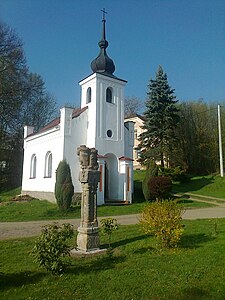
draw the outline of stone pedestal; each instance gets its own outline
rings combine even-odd
[[[93,251],[95,251],[99,249],[100,242],[99,241],[99,228],[97,227],[93,227],[89,228],[79,227],[78,230],[77,242],[77,246],[78,250],[86,252]]]
[[[79,180],[82,186],[81,214],[81,220],[79,228],[78,226],[77,247],[78,251],[86,253],[100,250],[99,249],[99,230],[97,218],[97,191],[98,183],[100,180],[100,173],[98,170],[97,155],[97,151],[93,148],[90,149],[85,146],[80,146],[77,152],[79,156],[80,160],[81,170],[79,176]]]

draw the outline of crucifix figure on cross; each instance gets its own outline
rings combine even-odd
[[[105,15],[108,13],[104,10],[106,9],[104,7],[101,11],[103,12],[103,21],[105,21]]]

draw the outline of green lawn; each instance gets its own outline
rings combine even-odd
[[[205,196],[210,196],[214,197],[223,198],[225,199],[225,178],[222,178],[218,175],[209,175],[207,176],[197,176],[193,177],[189,180],[187,182],[181,183],[177,182],[173,183],[173,191],[184,193],[187,192],[195,194],[199,194]],[[138,183],[138,187],[141,188],[141,183],[143,180],[145,176],[145,171],[143,170],[138,170],[134,172],[134,180]]]
[[[80,218],[80,207],[72,207],[69,211],[63,212],[58,209],[57,205],[44,200],[43,201],[37,200],[31,200],[33,201],[20,203],[16,202],[8,202],[3,204],[5,205],[0,205],[0,222],[12,222],[44,220],[70,219],[76,218]],[[140,203],[135,203],[131,205],[117,206],[99,206],[97,209],[97,213],[99,217],[104,216],[114,216],[121,215],[136,214],[140,213],[145,206],[146,202],[142,202]],[[181,204],[183,204],[186,208],[190,208],[209,207],[213,205],[205,203],[197,202],[190,200],[181,200]]]
[[[174,191],[180,192],[184,193],[184,192],[203,195],[206,196],[211,196],[213,197],[224,198],[225,201],[225,178],[222,178],[218,175],[210,175],[206,176],[199,176],[191,178],[190,180],[186,182],[181,184],[179,183],[174,183],[173,188]]]
[[[8,191],[0,192],[0,202],[4,202],[9,200],[13,197],[20,194],[21,192],[21,188],[19,187],[17,188],[15,188]]]
[[[73,207],[67,212],[59,211],[57,205],[46,201],[33,200],[29,202],[10,202],[9,200],[14,196],[20,194],[20,189],[19,188],[6,192],[0,193],[0,222],[13,221],[52,220],[62,219],[79,218],[80,216],[80,207]],[[145,175],[145,171],[139,170],[134,172],[134,202],[132,205],[120,206],[104,206],[98,207],[98,216],[109,216],[122,215],[135,213],[140,213],[146,203],[142,193],[142,181]],[[184,192],[188,191],[193,192],[207,194],[208,190],[214,197],[222,194],[225,189],[225,183],[217,176],[207,176],[203,177],[195,177],[190,182],[181,184],[174,184],[174,189],[180,192]],[[199,202],[184,198],[180,200],[186,208],[208,207],[213,205],[211,204]],[[200,188],[205,191],[199,190]]]
[[[9,300],[36,299],[47,299],[51,300],[74,299],[87,300],[91,299],[102,300],[106,299],[113,300],[132,299],[136,300],[163,299],[224,299],[225,291],[225,261],[224,257],[225,249],[225,222],[223,218],[218,220],[207,220],[185,221],[185,232],[178,249],[158,251],[155,238],[143,234],[138,225],[130,226],[120,226],[119,230],[115,232],[112,238],[114,253],[112,259],[105,255],[92,258],[72,258],[72,266],[68,268],[63,276],[57,277],[50,274],[36,265],[29,254],[34,244],[34,239],[25,239],[6,241],[0,241],[1,260],[0,267],[1,272],[0,279],[0,298]],[[103,236],[101,240],[103,248],[106,240]],[[217,222],[217,232],[215,232],[215,222]]]
[[[7,202],[0,206],[0,222],[21,221],[47,220],[68,219],[76,218],[80,218],[80,207],[72,207],[69,211],[63,212],[58,209],[57,205],[44,200],[43,201],[37,200],[30,200],[32,201],[19,203],[17,202]],[[102,206],[98,207],[98,216],[108,216],[123,215],[141,212],[142,208],[144,207],[145,203],[137,203],[133,205],[117,206]]]

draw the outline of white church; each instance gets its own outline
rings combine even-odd
[[[132,121],[124,122],[124,89],[127,81],[119,78],[114,75],[115,67],[113,60],[107,55],[106,50],[108,43],[106,39],[105,28],[105,17],[102,21],[103,26],[102,37],[98,44],[100,48],[100,53],[91,63],[92,74],[80,81],[79,84],[81,88],[81,109],[75,109],[67,107],[63,107],[60,111],[60,117],[55,119],[39,131],[35,133],[33,127],[29,126],[24,126],[24,155],[22,189],[22,193],[41,199],[45,199],[50,201],[55,202],[54,190],[56,177],[56,170],[60,161],[65,159],[70,167],[75,194],[81,192],[81,185],[78,179],[80,168],[77,153],[77,148],[81,145],[85,145],[90,148],[96,148],[98,151],[98,159],[100,174],[100,180],[97,193],[97,205],[102,205],[109,201],[119,201],[127,203],[132,203],[133,185],[133,161],[134,125]]]

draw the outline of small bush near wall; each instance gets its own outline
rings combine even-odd
[[[158,168],[155,162],[151,161],[147,166],[146,170],[145,177],[142,183],[142,188],[143,194],[145,198],[146,201],[150,200],[151,196],[150,197],[149,182],[150,178],[154,177],[158,175]]]
[[[155,176],[157,177],[152,177],[149,179],[148,186],[149,190],[150,198],[154,200],[161,200],[167,198],[172,189],[172,182],[170,178],[165,176]]]
[[[160,201],[150,203],[146,205],[142,212],[141,217],[140,223],[145,233],[147,234],[149,233],[155,235],[158,240],[161,247],[171,248],[172,247],[176,247],[182,235],[183,231],[183,226],[181,223],[182,218],[183,208],[174,201],[170,200],[166,200]]]
[[[60,162],[56,171],[55,195],[59,209],[64,210],[68,210],[70,207],[72,202],[72,198],[74,193],[74,189],[71,176],[70,168],[68,164],[65,160],[64,160]]]

